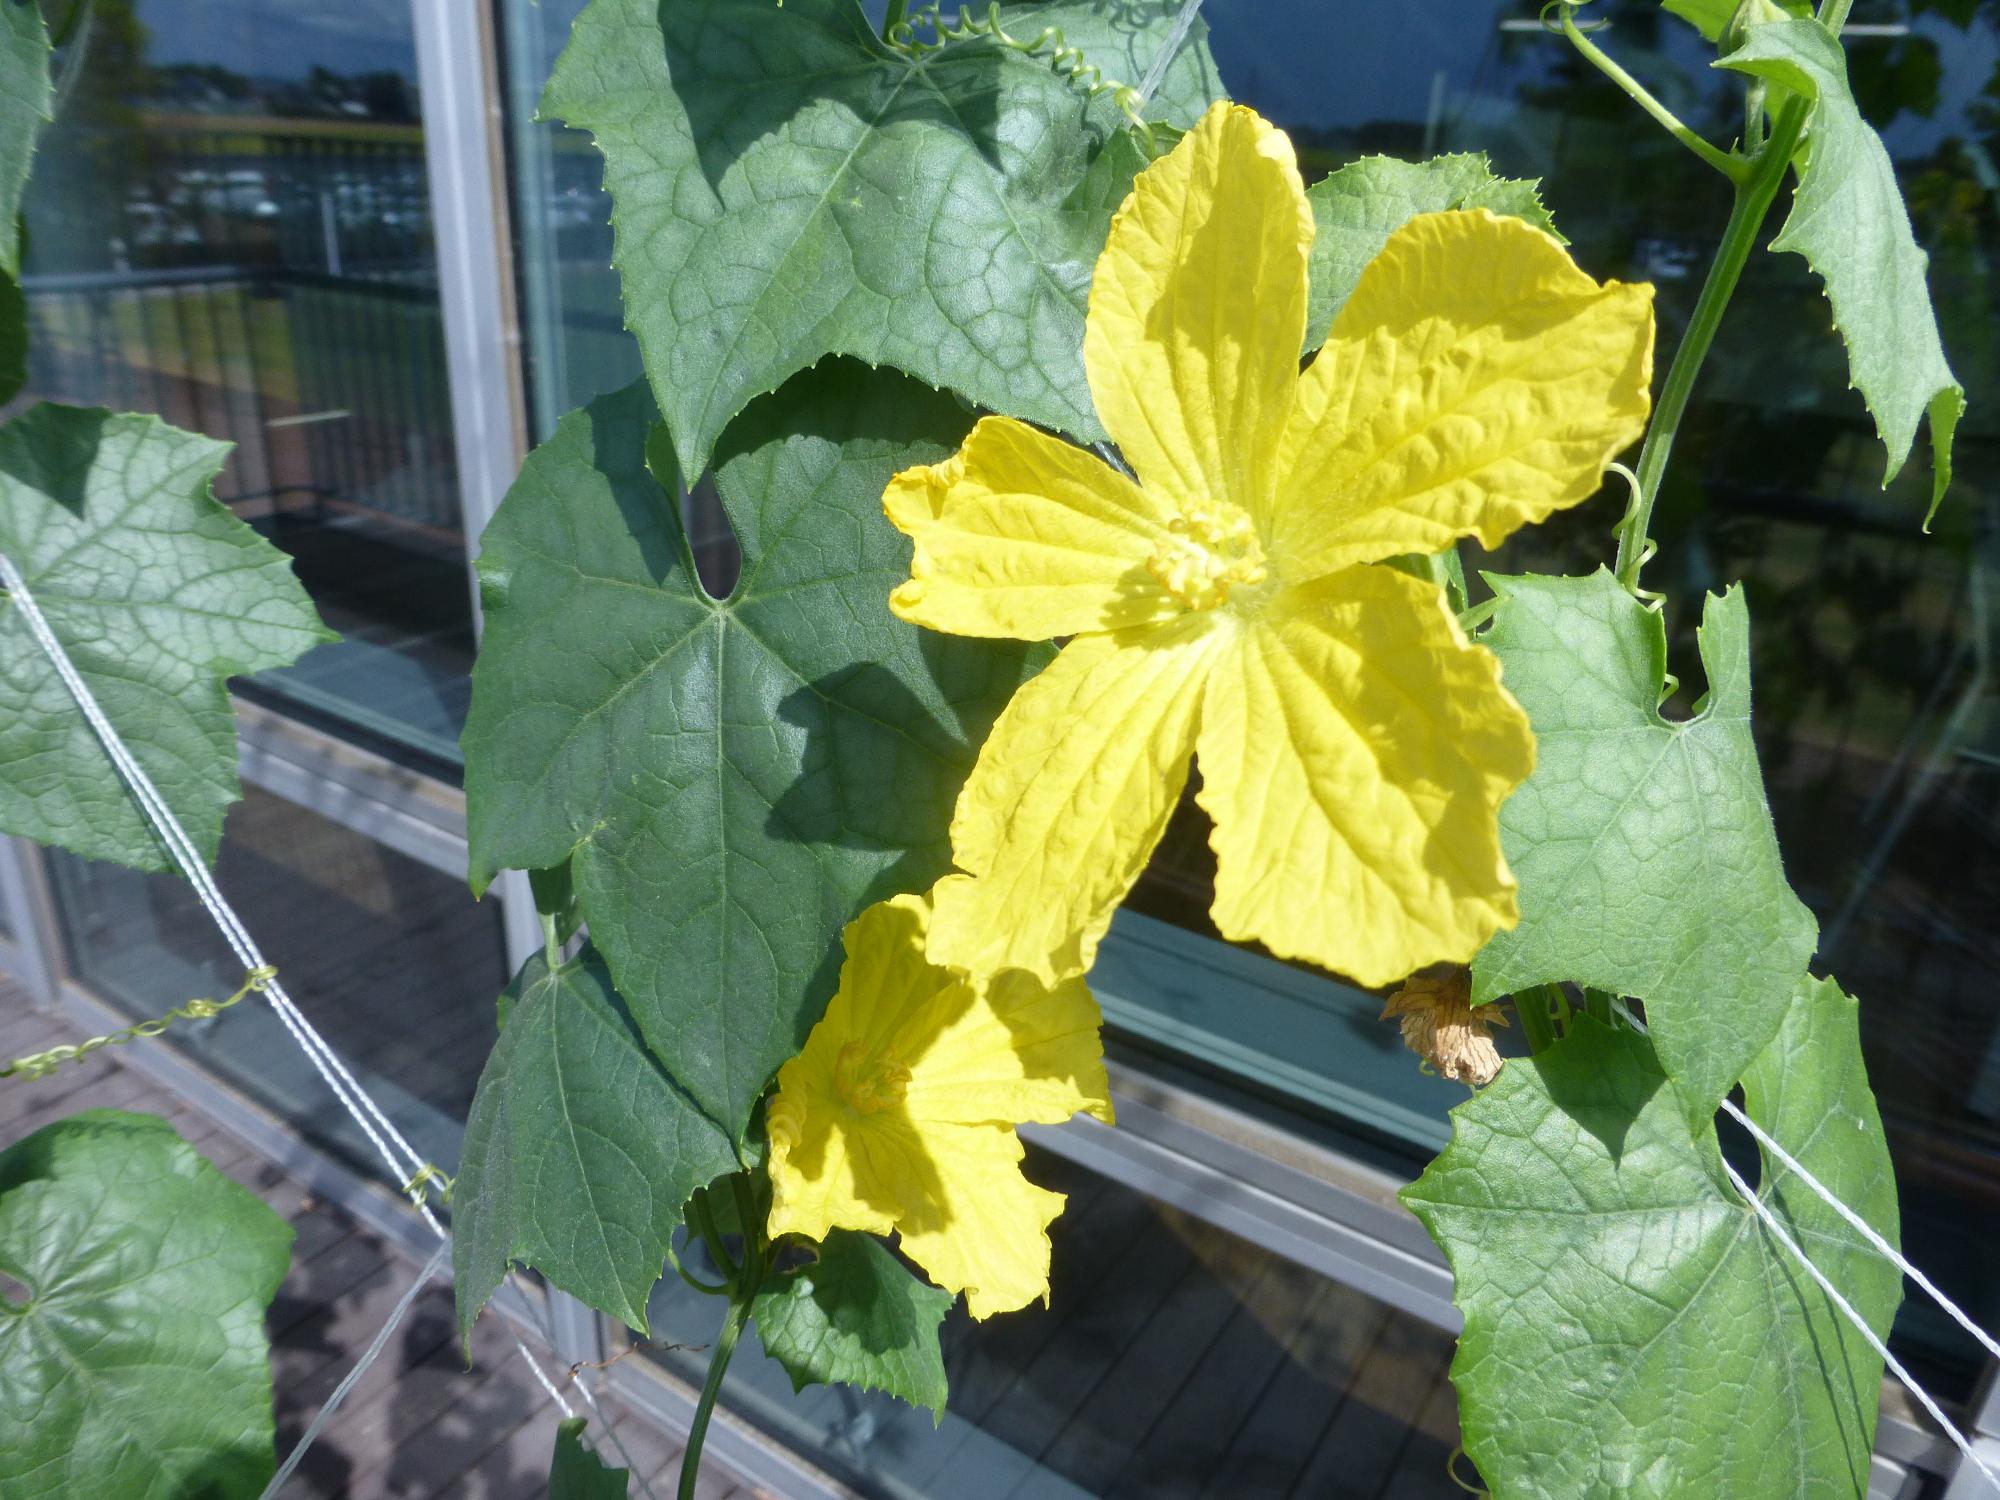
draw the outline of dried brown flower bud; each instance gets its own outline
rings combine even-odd
[[[1444,1077],[1476,1087],[1489,1083],[1501,1068],[1502,1060],[1491,1038],[1491,1028],[1508,1024],[1496,1004],[1473,1006],[1470,1002],[1469,970],[1459,967],[1440,975],[1414,975],[1387,1001],[1382,1018],[1400,1017],[1403,1043]]]

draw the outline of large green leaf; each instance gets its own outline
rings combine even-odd
[[[686,473],[701,471],[721,430],[750,400],[833,352],[899,368],[979,403],[1088,438],[1100,438],[1079,355],[1088,283],[1110,221],[1099,189],[1085,208],[1069,202],[1118,116],[1106,98],[1093,101],[1050,62],[985,38],[953,43],[917,62],[882,43],[852,0],[595,0],[578,20],[543,100],[544,112],[593,132],[606,161],[626,313]],[[1061,4],[1005,6],[1005,26],[1024,41],[1051,24],[1084,43],[1106,73],[1135,82],[1180,8],[1171,0],[1061,0]],[[1185,125],[1218,85],[1199,42],[1172,69],[1159,111]]]
[[[677,507],[644,462],[655,411],[642,383],[572,414],[530,459],[487,531],[479,564],[488,621],[465,738],[471,868],[479,888],[502,866],[542,870],[569,860],[578,908],[652,1049],[712,1116],[737,1134],[779,1063],[797,1052],[835,986],[842,928],[869,901],[926,886],[950,868],[949,812],[991,721],[1045,649],[921,633],[890,615],[886,596],[908,570],[909,546],[881,514],[882,488],[899,466],[943,458],[971,420],[949,399],[896,375],[832,361],[760,402],[735,425],[718,463],[717,488],[746,555],[742,577],[727,602],[708,597],[697,579]]]
[[[1852,1500],[1866,1492],[1882,1362],[1726,1181],[1712,1127],[1690,1139],[1684,1110],[1642,1035],[1579,1018],[1573,1034],[1539,1057],[1509,1061],[1494,1084],[1454,1110],[1453,1143],[1403,1196],[1448,1255],[1466,1325],[1453,1366],[1466,1449],[1497,1496],[1647,1500]],[[1747,1112],[1815,1176],[1888,1237],[1896,1234],[1895,1190],[1886,1148],[1858,1046],[1856,1007],[1831,981],[1801,983],[1779,1034],[1744,1075]],[[1765,1161],[1759,1192],[1797,1242],[1881,1334],[1900,1299],[1900,1275],[1774,1159]]]
[[[1537,181],[1494,176],[1485,154],[1458,153],[1413,163],[1385,156],[1364,157],[1326,176],[1307,191],[1317,229],[1309,263],[1308,350],[1319,347],[1366,267],[1398,227],[1419,214],[1484,207],[1499,215],[1517,217],[1561,239],[1539,198]]]
[[[18,281],[20,266],[17,227],[35,142],[40,127],[52,118],[50,81],[48,70],[49,39],[38,6],[30,0],[0,0],[0,277]]]
[[[551,1463],[547,1500],[625,1500],[629,1493],[629,1470],[611,1468],[596,1454],[583,1446],[581,1439],[586,1423],[584,1418],[570,1418],[559,1423]]]
[[[470,1111],[454,1194],[454,1267],[459,1324],[464,1336],[512,1264],[518,1261],[596,1309],[645,1332],[647,1296],[660,1274],[692,1189],[736,1167],[729,1141],[649,1055],[597,954],[588,949],[552,972],[542,955],[529,959],[503,999],[504,1027],[480,1078]]]
[[[937,1331],[955,1296],[920,1280],[873,1236],[836,1229],[825,1238],[813,1263],[773,1279],[757,1295],[752,1310],[765,1350],[785,1367],[797,1391],[811,1384],[840,1382],[886,1392],[941,1417],[949,1390]]]
[[[1570,981],[1644,1000],[1662,1062],[1699,1124],[1776,1033],[1816,943],[1816,924],[1786,883],[1752,738],[1748,612],[1740,588],[1708,601],[1699,643],[1709,688],[1690,719],[1672,723],[1658,714],[1667,658],[1663,624],[1602,570],[1586,578],[1492,577],[1488,580],[1504,600],[1484,641],[1502,658],[1506,684],[1529,712],[1538,742],[1536,770],[1501,808],[1503,847],[1520,883],[1521,922],[1494,937],[1473,962],[1475,999],[1484,1002],[1538,983]]]
[[[257,1496],[274,1472],[272,1394],[264,1315],[289,1266],[292,1230],[279,1216],[203,1160],[158,1117],[97,1109],[49,1124],[0,1154],[0,1268],[27,1288],[25,1301],[11,1305],[0,1295],[0,1495],[12,1500],[118,1497],[122,1500],[227,1500]]]
[[[1852,381],[1866,402],[1888,454],[1885,482],[1901,470],[1921,421],[1928,413],[1934,456],[1932,515],[1950,482],[1952,435],[1965,406],[1964,393],[1947,363],[1926,284],[1927,255],[1917,246],[1889,154],[1857,107],[1850,91],[1844,54],[1838,41],[1814,20],[1782,20],[1751,27],[1742,44],[1717,65],[1768,79],[1813,102],[1804,160],[1791,211],[1771,248],[1801,254],[1823,279],[1836,325],[1846,344]]]
[[[173,428],[152,417],[41,404],[0,428],[0,552],[11,558],[87,685],[207,860],[214,857],[226,808],[239,794],[234,722],[223,679],[287,664],[330,634],[322,627],[284,556],[214,500],[209,488],[229,445]],[[106,753],[4,589],[0,589],[0,830],[152,871],[171,867]]]

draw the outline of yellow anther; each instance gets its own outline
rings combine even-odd
[[[912,1076],[910,1070],[888,1053],[871,1053],[861,1042],[850,1042],[840,1050],[835,1063],[835,1085],[842,1098],[855,1112],[866,1115],[878,1113],[900,1104],[904,1099]]]
[[[1169,524],[1170,536],[1160,539],[1147,563],[1148,570],[1175,599],[1190,610],[1207,610],[1225,602],[1232,588],[1256,586],[1267,578],[1262,549],[1249,517],[1231,507],[1219,510],[1200,509],[1175,517]]]

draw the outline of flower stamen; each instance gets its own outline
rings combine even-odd
[[[838,1053],[835,1064],[835,1085],[843,1100],[856,1112],[865,1115],[875,1114],[902,1104],[913,1074],[892,1055],[885,1052],[871,1054],[861,1042],[848,1042]]]
[[[1256,586],[1268,577],[1262,549],[1250,518],[1233,507],[1194,509],[1169,522],[1170,535],[1158,541],[1146,564],[1148,572],[1185,608],[1196,611],[1209,610],[1227,601],[1231,588]]]

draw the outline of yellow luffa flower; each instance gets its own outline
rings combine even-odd
[[[1047,981],[1086,970],[1115,909],[1141,872],[1198,758],[1218,863],[1213,916],[1222,932],[1382,985],[1436,960],[1466,961],[1495,929],[1517,921],[1516,889],[1499,847],[1497,807],[1533,767],[1533,737],[1491,654],[1466,639],[1439,588],[1379,563],[1476,535],[1485,546],[1596,491],[1606,463],[1644,429],[1653,341],[1651,287],[1593,282],[1548,234],[1482,210],[1421,215],[1397,231],[1365,272],[1316,359],[1300,374],[1313,222],[1288,139],[1249,109],[1218,103],[1172,152],[1140,174],[1095,269],[1083,353],[1098,414],[1137,478],[1012,418],[983,419],[949,461],[900,473],[884,495],[889,518],[915,541],[911,576],[891,597],[898,616],[941,632],[1028,639],[1075,637],[1002,713],[960,797],[950,833],[961,870],[936,889],[930,956],[969,974],[1021,967]]]
[[[1018,971],[979,987],[931,964],[925,955],[930,899],[903,895],[868,908],[845,932],[846,955],[837,992],[800,1055],[783,1065],[767,1116],[772,1204],[767,1231],[821,1239],[834,1227],[900,1236],[901,1249],[945,1289],[964,1292],[974,1318],[1015,1309],[1048,1294],[1050,1250],[1046,1229],[1063,1207],[1064,1196],[1035,1186],[1022,1174],[1019,1122],[1059,1123],[1082,1111],[1112,1122],[1096,1003],[1080,979],[1046,988]]]

